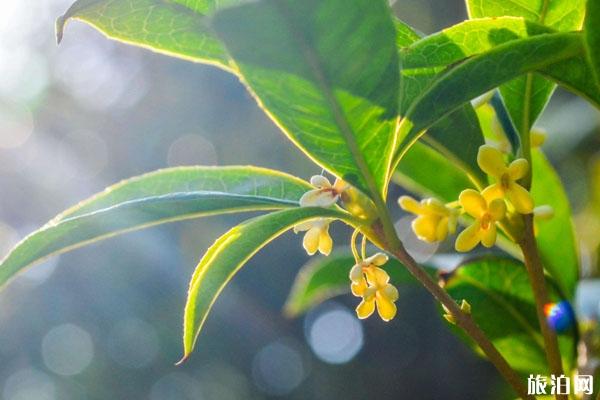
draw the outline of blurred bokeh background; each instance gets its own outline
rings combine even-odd
[[[352,311],[357,299],[347,296],[325,304],[300,319],[289,320],[280,311],[298,269],[307,261],[298,237],[288,233],[251,260],[219,298],[189,363],[181,367],[173,366],[181,354],[181,322],[188,280],[199,257],[217,236],[245,216],[226,216],[173,224],[114,238],[50,260],[25,272],[0,293],[0,398],[10,400],[148,399],[152,400],[317,399],[500,399],[506,394],[494,368],[471,353],[442,323],[429,296],[418,288],[401,288],[398,317],[388,325],[375,318],[359,322]],[[70,0],[3,0],[0,4],[0,258],[13,244],[62,210],[121,179],[167,166],[252,164],[279,169],[307,177],[320,171],[292,146],[260,110],[235,77],[212,67],[188,63],[106,40],[91,28],[72,22],[60,47],[54,44],[54,19],[69,6]],[[600,235],[600,116],[587,103],[559,91],[540,122],[550,133],[545,147],[567,186],[582,247],[583,283],[577,305],[580,316],[590,320],[599,318],[600,290],[597,282]],[[461,0],[399,0],[392,5],[398,16],[425,34],[467,18]],[[425,246],[413,249],[424,259],[437,249]],[[407,231],[409,221],[398,213],[399,228]],[[348,231],[334,230],[339,243],[347,239]]]

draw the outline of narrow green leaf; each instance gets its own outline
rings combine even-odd
[[[202,216],[236,212],[278,209],[295,206],[292,202],[254,196],[235,195],[215,192],[186,192],[150,197],[144,199],[121,203],[115,206],[51,223],[31,234],[13,248],[11,252],[0,262],[0,286],[4,284],[18,272],[29,265],[45,259],[49,256],[66,252],[93,242],[127,232],[167,222],[195,218]]]
[[[318,0],[278,0],[245,4],[218,12],[214,18],[213,25],[238,67],[243,80],[270,116],[294,142],[314,161],[374,197],[385,192],[391,160],[398,105],[398,63],[395,39],[396,34],[387,2],[383,0],[354,0],[351,7],[343,0],[322,1]]]
[[[475,321],[513,368],[524,375],[533,374],[545,374],[549,372],[546,362],[543,339],[539,331],[533,294],[525,268],[521,263],[508,259],[489,258],[470,262],[460,267],[446,278],[445,288],[456,301],[467,300],[471,306],[472,314]],[[559,343],[566,370],[573,366],[575,354],[575,345],[574,332],[559,335]],[[549,281],[550,301],[558,301],[562,299]]]
[[[320,257],[313,259],[303,266],[297,275],[283,310],[285,314],[292,317],[296,317],[323,302],[336,296],[350,293],[349,270],[356,263],[350,250],[335,252],[327,257]],[[382,268],[390,275],[390,283],[396,286],[419,284],[416,280],[400,262],[395,259],[391,258]],[[436,273],[435,269],[426,269],[433,277]]]
[[[535,149],[532,153],[533,177],[531,192],[536,205],[550,205],[554,211],[554,216],[549,220],[536,220],[537,240],[539,250],[545,268],[552,276],[566,297],[570,300],[574,299],[576,286],[579,276],[579,260],[576,241],[569,202],[562,183],[557,173],[541,151]]]
[[[600,0],[587,0],[586,7],[586,13],[584,25],[584,35],[585,39],[587,56],[596,80],[596,90],[600,91]]]
[[[469,16],[471,18],[514,16],[545,25],[559,31],[573,31],[580,28],[583,20],[584,0],[512,0],[508,1],[486,0],[466,0]],[[555,88],[554,84],[536,74],[526,74],[502,85],[500,89],[506,108],[512,119],[516,128],[522,134],[528,132],[547,104]]]
[[[224,193],[269,198],[295,204],[306,191],[312,189],[311,185],[304,181],[291,175],[274,170],[252,166],[191,166],[162,169],[124,180],[112,186],[60,214],[51,221],[55,222],[67,218],[81,215],[120,204],[120,203],[176,193],[193,192],[220,192]]]
[[[62,40],[65,26],[70,19],[79,20],[92,26],[110,38],[172,56],[192,61],[213,64],[229,70],[228,57],[221,43],[215,38],[208,25],[207,16],[213,13],[217,8],[229,3],[234,4],[238,0],[118,0],[77,0],[56,23],[56,31],[58,43]]]
[[[513,40],[502,44],[484,53],[468,58],[439,76],[427,90],[421,94],[406,113],[399,129],[399,147],[396,158],[396,163],[424,130],[468,101],[515,77],[534,70],[538,70],[580,54],[582,50],[581,36],[577,33],[553,33]]]
[[[288,175],[270,170],[253,167],[183,167],[161,170],[124,181],[115,185],[59,215],[47,224],[24,239],[0,262],[0,286],[22,269],[51,255],[62,253],[117,234],[167,222],[225,213],[264,210],[272,210],[295,207],[301,195],[311,188],[310,184]]]
[[[346,214],[333,210],[318,208],[296,208],[296,209],[280,211],[249,220],[233,228],[218,239],[208,250],[198,264],[191,279],[184,316],[184,356],[183,361],[189,356],[193,349],[198,336],[212,306],[225,286],[245,263],[257,252],[271,241],[295,225],[305,221],[319,217],[345,219]]]

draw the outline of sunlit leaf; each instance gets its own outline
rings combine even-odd
[[[162,223],[224,213],[288,208],[297,206],[299,197],[310,187],[307,183],[285,174],[253,167],[190,167],[163,170],[121,182],[60,215],[16,245],[0,264],[0,286],[24,268],[49,256],[65,252],[108,237]]]
[[[336,296],[350,293],[349,270],[356,263],[350,250],[335,252],[327,257],[318,257],[308,262],[298,273],[285,305],[284,310],[286,315],[295,317],[325,301]],[[382,267],[390,275],[390,283],[399,287],[402,293],[402,285],[419,284],[416,280],[400,262],[392,258]],[[436,271],[432,269],[426,269],[433,276]]]
[[[222,45],[214,36],[209,27],[207,16],[226,3],[237,3],[237,0],[118,0],[78,0],[56,22],[57,41],[61,42],[65,26],[69,20],[74,19],[87,23],[113,39],[150,49],[157,52],[197,62],[214,64],[229,70],[227,55]]]
[[[486,0],[466,0],[469,16],[471,18],[514,16],[524,18],[529,21],[545,25],[559,31],[573,31],[580,28],[583,20],[584,4],[585,0],[512,0],[508,1]],[[517,130],[522,134],[530,129],[543,110],[553,92],[555,85],[537,74],[527,74],[504,84],[500,88],[504,102]]]
[[[579,276],[579,260],[573,224],[571,217],[571,208],[563,184],[552,166],[540,150],[532,151],[533,179],[531,191],[536,205],[550,205],[554,211],[554,216],[548,220],[536,220],[536,238],[541,257],[545,268],[552,276],[564,294],[570,301],[574,298],[576,286]]]
[[[456,301],[467,300],[471,307],[473,318],[512,367],[525,375],[532,374],[545,374],[549,372],[546,361],[543,338],[540,332],[533,295],[525,267],[521,263],[508,259],[491,258],[470,262],[460,267],[445,279],[445,288]],[[573,365],[575,353],[574,332],[559,335],[559,345],[566,368]],[[550,301],[559,301],[561,298],[549,281]]]
[[[176,193],[191,192],[214,192],[270,198],[289,202],[294,205],[306,191],[313,188],[309,183],[293,176],[274,170],[252,166],[190,166],[163,169],[148,173],[122,181],[112,186],[58,215],[53,222],[66,218],[85,214],[125,202]]]
[[[373,196],[385,192],[394,144],[393,139],[397,119],[398,97],[398,63],[395,39],[396,34],[387,2],[383,0],[356,0],[350,6],[343,0],[322,1],[318,0],[278,0],[251,3],[223,10],[215,15],[213,25],[239,69],[242,78],[267,113],[304,152],[320,165]]]
[[[424,130],[468,101],[515,77],[530,71],[542,69],[551,65],[582,54],[583,47],[580,33],[553,33],[513,40],[499,45],[481,54],[470,57],[442,74],[418,97],[407,112],[400,127],[399,148],[396,155],[396,163],[416,139],[421,135]],[[423,59],[420,63],[427,62]]]
[[[225,286],[245,263],[264,246],[296,224],[318,217],[323,217],[345,219],[345,214],[332,210],[320,208],[298,208],[290,210],[283,210],[249,220],[233,228],[218,239],[207,251],[198,264],[191,279],[185,308],[183,341],[184,345],[184,359],[188,358],[194,347],[196,340],[212,306]]]

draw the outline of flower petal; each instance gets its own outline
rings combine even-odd
[[[503,219],[505,215],[506,211],[506,204],[504,200],[502,199],[496,199],[490,202],[489,206],[488,211],[494,221],[499,221]]]
[[[404,210],[414,214],[420,214],[422,210],[422,206],[421,205],[418,201],[411,197],[404,195],[406,196],[401,196],[398,200],[399,206]]]
[[[332,186],[329,180],[325,177],[321,175],[313,175],[310,179],[310,183],[317,188],[321,189],[322,188],[331,188]]]
[[[368,284],[379,287],[386,285],[388,283],[390,278],[386,271],[378,267],[371,267],[366,270],[367,281],[370,283]]]
[[[388,260],[388,256],[385,253],[379,252],[372,256],[365,259],[364,262],[367,265],[374,264],[372,265],[380,266],[384,265]]]
[[[505,163],[503,154],[499,150],[492,146],[488,145],[484,145],[479,148],[477,157],[477,161],[480,168],[487,174],[499,180],[503,173],[505,173],[507,168]]]
[[[303,239],[303,246],[306,251],[309,255],[314,255],[318,249],[319,245],[320,229],[313,227],[306,232]]]
[[[490,247],[494,246],[495,242],[496,242],[497,232],[496,225],[493,223],[489,225],[487,229],[481,231],[481,243],[486,247],[490,248]]]
[[[479,243],[480,239],[480,233],[481,227],[479,221],[475,221],[474,223],[462,231],[458,236],[455,243],[455,249],[460,252],[467,252],[471,250]]]
[[[527,173],[529,169],[529,164],[527,160],[522,158],[519,158],[510,163],[508,167],[508,173],[510,177],[513,181],[523,178]]]
[[[318,248],[320,253],[326,256],[330,254],[332,250],[333,245],[333,241],[328,231],[329,225],[327,224],[320,229],[320,232]]]
[[[372,299],[368,300],[364,300],[357,306],[356,311],[357,315],[359,319],[363,319],[367,318],[371,315],[372,315],[375,310],[375,299]]]
[[[351,269],[349,273],[349,277],[352,282],[357,282],[363,279],[363,267],[361,263],[359,263],[354,265]]]
[[[484,189],[481,193],[482,195],[488,203],[496,199],[500,199],[504,198],[504,190],[499,182],[491,185]]]
[[[359,297],[363,297],[368,287],[366,280],[365,281],[364,277],[357,281],[354,281],[351,285],[351,291],[354,296]]]
[[[439,217],[435,216],[427,215],[421,215],[413,220],[411,226],[416,236],[421,240],[428,242],[435,242],[437,238],[436,234],[437,226],[439,221]]]
[[[517,212],[521,214],[529,214],[533,212],[534,207],[534,203],[533,199],[530,194],[525,188],[520,185],[516,183],[512,183],[506,193],[507,198],[512,204]]]
[[[390,284],[388,284],[383,288],[382,293],[385,297],[391,301],[395,301],[399,298],[399,294],[398,289],[394,286]]]
[[[436,228],[435,240],[437,241],[441,241],[445,240],[448,234],[449,228],[449,218],[445,217],[440,219]]]
[[[307,192],[303,194],[299,201],[300,207],[328,207],[332,205],[337,201],[338,195],[329,190],[315,189]]]
[[[475,190],[471,189],[466,189],[461,192],[459,196],[459,202],[460,204],[468,214],[475,218],[480,217],[487,209],[487,202],[481,194]]]
[[[378,293],[376,300],[377,309],[378,313],[382,320],[387,321],[385,322],[392,320],[395,316],[397,312],[397,308],[393,301],[391,301]]]
[[[312,228],[314,224],[315,221],[313,220],[311,221],[309,221],[298,224],[293,227],[294,234],[302,231],[306,231]]]

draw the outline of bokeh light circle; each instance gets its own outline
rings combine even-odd
[[[364,341],[364,337],[362,325],[353,313],[341,306],[337,306],[321,312],[314,318],[307,320],[307,340],[312,350],[319,359],[325,362],[333,364],[340,364],[345,363],[353,359],[363,347]]]
[[[305,379],[305,369],[301,354],[295,348],[283,341],[275,341],[262,348],[255,356],[253,361],[252,372],[255,384],[264,392],[271,395],[280,396],[286,395],[292,392]]]
[[[42,341],[42,354],[44,363],[48,369],[57,374],[67,376],[75,375],[81,373],[92,361],[94,354],[94,348],[92,338],[88,332],[76,325],[72,324],[64,324],[52,328],[44,337]]]

